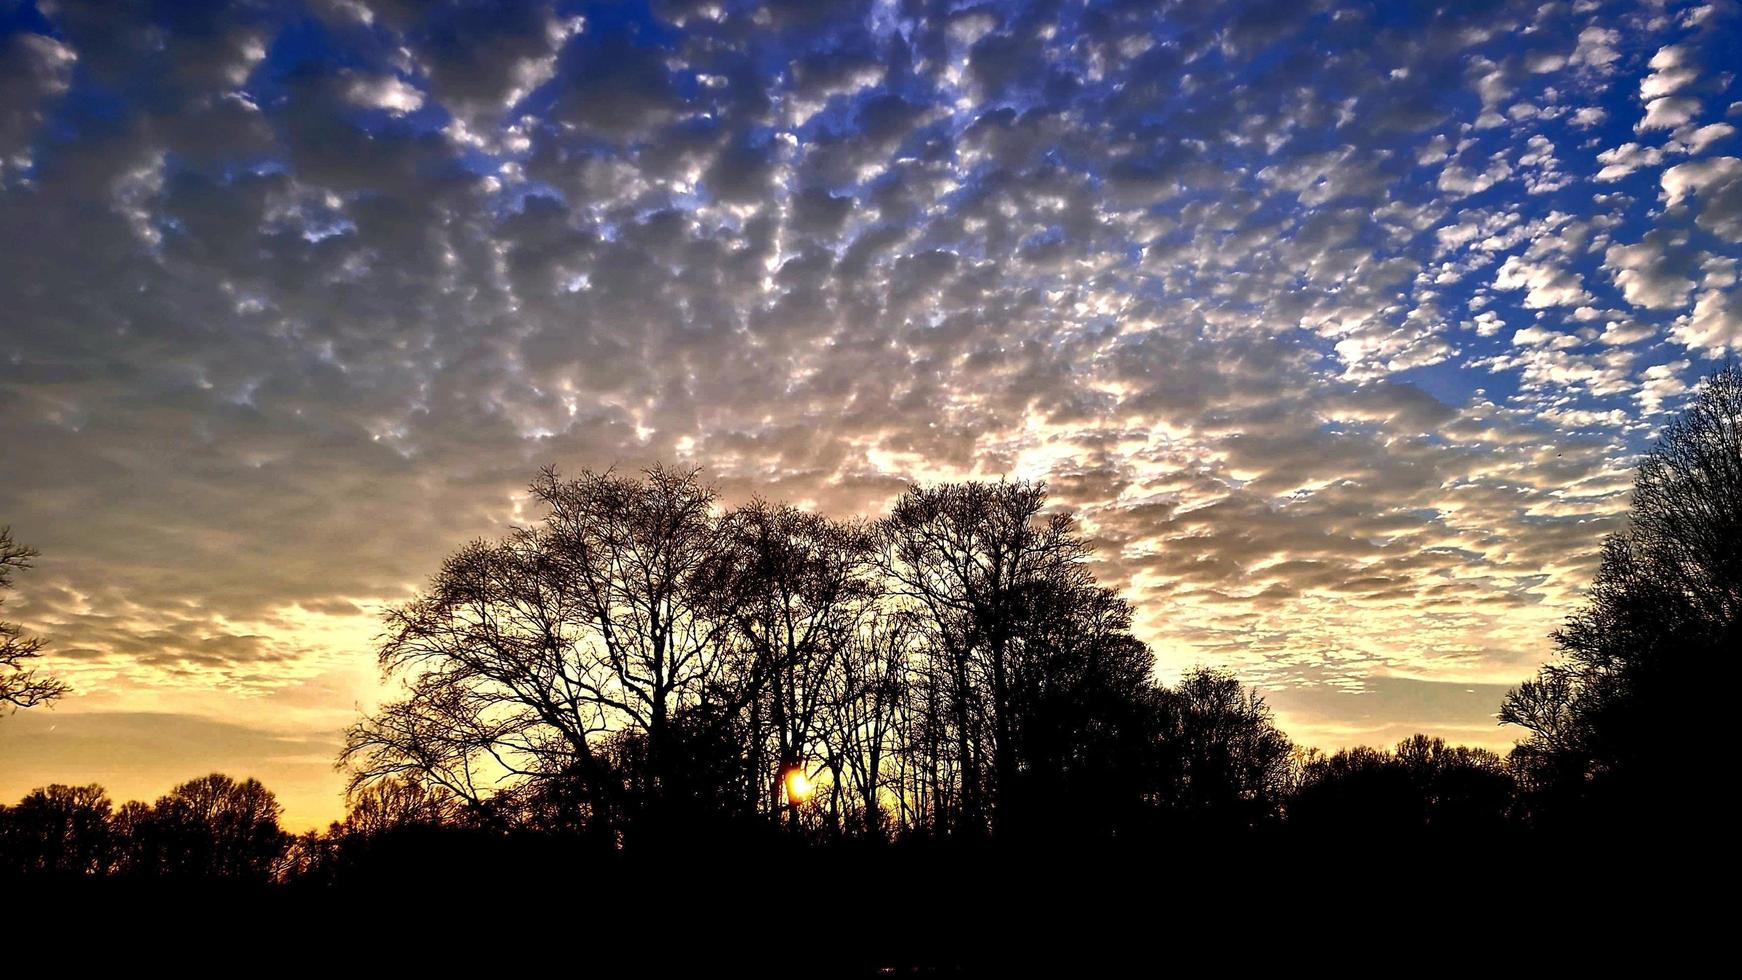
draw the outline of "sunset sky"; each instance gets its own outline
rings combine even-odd
[[[0,522],[44,552],[3,611],[53,642],[45,665],[75,688],[60,704],[0,719],[0,801],[47,782],[101,782],[123,800],[214,770],[258,777],[279,794],[297,831],[341,814],[338,732],[381,697],[371,643],[383,607],[408,597],[458,544],[532,518],[524,487],[539,466],[632,468],[661,460],[700,466],[729,503],[757,493],[842,515],[875,514],[911,480],[1043,478],[1098,543],[1099,575],[1130,597],[1167,680],[1196,663],[1227,665],[1263,690],[1298,743],[1387,745],[1416,730],[1501,749],[1516,738],[1493,721],[1502,693],[1543,661],[1625,508],[1630,464],[1700,376],[1741,340],[1742,22],[1736,3],[1163,3],[730,2],[575,5],[318,0],[308,3],[0,3]]]

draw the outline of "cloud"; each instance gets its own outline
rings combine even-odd
[[[1688,348],[1717,353],[1735,349],[1742,344],[1742,305],[1734,291],[1726,292],[1714,289],[1701,292],[1697,297],[1692,312],[1676,322],[1671,331],[1675,340]]]
[[[1579,34],[1576,46],[1569,60],[1572,65],[1585,66],[1601,71],[1607,69],[1622,56],[1616,49],[1621,40],[1621,34],[1617,30],[1596,26],[1585,27]]]
[[[1657,166],[1662,162],[1662,151],[1654,147],[1644,147],[1637,143],[1629,142],[1596,155],[1598,162],[1604,165],[1592,179],[1601,182],[1612,182],[1617,181],[1642,168]]]
[[[348,98],[357,105],[369,108],[380,109],[399,115],[418,110],[424,103],[424,94],[415,87],[394,76],[382,76],[376,77],[354,76],[347,91]]]
[[[1700,155],[1714,143],[1727,138],[1736,132],[1735,128],[1725,123],[1714,123],[1684,132],[1679,130],[1672,145],[1676,151],[1696,156]]]
[[[19,151],[26,148],[30,138],[41,123],[46,103],[67,91],[77,57],[72,49],[52,38],[41,34],[20,32],[0,39],[0,164],[7,162]]]
[[[1699,197],[1700,209],[1696,224],[1715,235],[1733,241],[1742,235],[1742,159],[1734,157],[1718,157],[1676,165],[1665,170],[1661,179],[1663,198],[1667,205],[1674,207],[1690,195]]]
[[[1645,115],[1634,129],[1640,131],[1648,131],[1658,129],[1675,129],[1691,121],[1699,112],[1701,108],[1699,100],[1689,97],[1661,97],[1653,99],[1647,103]]]
[[[1612,245],[1605,251],[1605,266],[1610,270],[1628,302],[1638,307],[1653,309],[1676,309],[1686,305],[1687,295],[1694,287],[1692,258],[1688,252],[1662,231],[1649,233],[1645,239],[1635,245]]]
[[[1639,93],[1642,100],[1649,102],[1675,93],[1692,83],[1698,76],[1698,69],[1687,63],[1690,53],[1685,46],[1671,45],[1660,49],[1649,62],[1654,72],[1641,81]]]
[[[1526,289],[1524,304],[1529,309],[1575,305],[1589,301],[1590,295],[1583,287],[1581,279],[1576,273],[1547,262],[1533,262],[1514,254],[1498,269],[1494,283],[1495,288],[1506,290]]]

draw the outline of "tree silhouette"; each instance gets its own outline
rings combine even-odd
[[[118,816],[118,823],[125,835],[124,865],[133,873],[267,881],[290,840],[277,825],[281,809],[273,794],[254,778],[240,781],[216,773],[178,785],[149,808],[130,803]]]
[[[380,779],[357,788],[349,795],[346,817],[341,828],[348,834],[372,835],[409,827],[437,827],[458,819],[458,810],[455,798],[447,790],[407,777]]]
[[[100,785],[72,786],[57,784],[34,790],[13,807],[0,807],[0,870],[15,873],[46,873],[68,875],[90,875],[106,873],[114,863],[116,839],[110,824],[112,804]]]
[[[407,692],[350,730],[342,762],[352,769],[354,798],[378,781],[405,781],[451,794],[468,822],[588,835],[613,848],[635,834],[661,839],[776,819],[806,834],[1040,837],[1055,833],[1126,836],[1163,810],[1248,828],[1275,816],[1286,787],[1290,747],[1259,698],[1225,673],[1196,671],[1174,692],[1154,684],[1152,654],[1132,633],[1131,605],[1093,580],[1088,547],[1068,515],[1048,513],[1045,487],[1023,481],[912,487],[877,524],[844,523],[759,499],[724,513],[695,474],[654,467],[636,478],[586,473],[567,481],[546,470],[532,486],[546,518],[497,542],[473,541],[450,557],[425,592],[389,614],[379,663]]]
[[[1131,606],[1110,590],[1079,581],[1060,588],[1041,588],[1031,597],[1021,657],[1016,658],[1010,709],[1018,717],[1011,727],[1018,766],[999,803],[1008,812],[1013,829],[1030,838],[1060,834],[1105,838],[1134,831],[1144,820],[1141,810],[1151,801],[1164,730],[1160,722],[1163,691],[1153,682],[1154,659],[1148,648],[1131,634]]]
[[[831,679],[838,676],[879,591],[870,562],[873,540],[868,528],[837,522],[787,506],[754,501],[725,515],[717,556],[709,563],[708,588],[717,601],[712,612],[727,620],[748,659],[739,673],[740,701],[750,710],[748,740],[753,771],[761,775],[755,791],[766,790],[771,805],[783,801],[787,774],[815,755],[823,736],[831,695]],[[761,759],[765,735],[773,739],[772,766]],[[796,825],[799,816],[795,801],[787,801],[788,821]],[[838,754],[826,753],[839,766]]]
[[[677,750],[677,714],[692,707],[686,725],[717,714],[706,705],[728,687],[734,663],[709,571],[722,546],[722,531],[711,510],[715,494],[691,473],[654,467],[637,479],[589,472],[569,481],[546,469],[530,488],[548,510],[540,527],[517,530],[501,543],[474,542],[451,556],[426,593],[391,613],[379,661],[385,674],[404,678],[408,694],[350,730],[342,759],[354,771],[354,786],[385,776],[409,774],[441,786],[475,807],[484,805],[505,784],[577,779],[596,822],[609,812],[613,773],[600,751],[602,738],[631,729],[645,740],[637,750],[646,799],[657,799],[667,778],[666,758]]]
[[[826,714],[824,737],[830,745],[830,758],[838,760],[839,784],[858,829],[869,837],[882,839],[890,829],[890,815],[884,802],[890,759],[900,755],[899,731],[902,709],[910,697],[910,673],[915,629],[910,615],[875,608],[862,616],[841,651],[837,668],[829,676],[830,687],[824,705]],[[905,780],[899,777],[888,795],[896,800],[898,808],[913,801],[905,795]]]
[[[1177,688],[1161,694],[1162,796],[1177,813],[1192,820],[1227,827],[1251,827],[1277,816],[1290,788],[1293,745],[1275,724],[1265,700],[1224,670],[1202,666],[1187,673]]]
[[[58,680],[42,675],[32,668],[29,662],[39,658],[46,642],[40,637],[28,636],[18,624],[0,620],[0,709],[14,710],[31,707],[59,698],[68,691],[66,685]],[[0,526],[0,607],[4,604],[6,592],[12,588],[12,573],[16,570],[28,569],[40,553],[37,549],[14,542],[10,527]]]
[[[1583,607],[1554,636],[1560,658],[1506,697],[1499,719],[1530,731],[1512,754],[1542,817],[1662,819],[1678,811],[1676,801],[1691,802],[1717,734],[1711,713],[1690,708],[1689,681],[1718,676],[1724,659],[1742,646],[1738,625],[1742,610],[1742,370],[1732,364],[1708,376],[1693,406],[1667,427],[1636,471],[1628,526],[1604,541],[1601,564]]]
[[[883,522],[883,565],[890,591],[916,613],[925,630],[928,680],[933,692],[941,693],[945,713],[929,721],[946,726],[953,749],[959,802],[954,829],[976,832],[996,828],[1005,815],[997,805],[998,793],[1014,790],[1020,780],[1020,747],[1026,707],[1019,693],[1020,678],[1042,672],[1047,653],[1043,627],[1048,616],[1066,615],[1073,602],[1095,602],[1093,580],[1086,567],[1087,548],[1067,514],[1043,515],[1047,493],[1041,484],[1023,482],[971,483],[910,488]]]
[[[1330,756],[1308,753],[1301,767],[1299,785],[1288,805],[1289,819],[1297,828],[1311,832],[1375,838],[1427,832],[1462,835],[1479,839],[1504,829],[1511,817],[1516,785],[1507,761],[1490,751],[1446,744],[1443,740],[1418,734],[1398,744],[1394,752],[1362,747],[1340,751]]]

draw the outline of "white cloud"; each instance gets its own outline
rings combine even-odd
[[[1730,157],[1720,157],[1705,160],[1679,164],[1668,169],[1662,174],[1661,183],[1665,203],[1671,206],[1678,205],[1689,193],[1702,194],[1709,188],[1714,188],[1724,185],[1742,175],[1742,158]]]
[[[1621,39],[1620,31],[1592,26],[1586,28],[1578,35],[1576,47],[1569,59],[1571,64],[1603,70],[1608,68],[1621,57],[1616,48]]]
[[[1645,117],[1635,126],[1636,131],[1646,131],[1656,129],[1675,129],[1691,121],[1699,112],[1701,107],[1698,100],[1690,97],[1664,97],[1652,100],[1647,104]]]
[[[1641,81],[1640,88],[1640,99],[1648,102],[1675,93],[1693,82],[1698,76],[1697,70],[1687,63],[1688,52],[1685,46],[1674,45],[1661,48],[1649,63],[1655,72]]]
[[[1639,243],[1632,245],[1612,245],[1605,251],[1604,266],[1609,269],[1628,302],[1635,306],[1651,309],[1675,309],[1686,305],[1688,294],[1696,285],[1687,273],[1687,261],[1661,234],[1653,232]]]
[[[1581,279],[1576,273],[1550,262],[1526,260],[1517,254],[1509,257],[1498,270],[1494,282],[1495,288],[1506,290],[1527,289],[1523,305],[1532,309],[1577,305],[1592,299],[1583,287]]]
[[[1652,415],[1661,411],[1666,400],[1690,390],[1682,377],[1691,364],[1687,360],[1651,366],[1644,371],[1636,398],[1645,414]]]
[[[1490,161],[1485,170],[1475,171],[1464,167],[1454,160],[1442,170],[1437,183],[1439,189],[1457,197],[1464,197],[1487,190],[1512,174],[1512,168],[1502,157]]]
[[[1742,303],[1734,289],[1727,292],[1714,289],[1700,292],[1690,314],[1678,319],[1670,329],[1671,338],[1687,348],[1717,353],[1742,348]]]
[[[385,110],[397,115],[414,112],[421,108],[425,98],[421,91],[396,76],[381,76],[357,76],[353,78],[347,91],[348,98],[355,104],[364,107]]]
[[[1629,142],[1618,147],[1599,153],[1596,158],[1603,166],[1593,178],[1600,182],[1611,182],[1619,180],[1642,168],[1660,165],[1663,151],[1654,147],[1644,147],[1637,143]]]
[[[1687,132],[1678,131],[1670,146],[1677,151],[1693,155],[1700,155],[1712,144],[1733,135],[1736,131],[1734,127],[1725,123],[1712,123]]]

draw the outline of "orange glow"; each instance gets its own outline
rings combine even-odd
[[[794,805],[800,804],[810,799],[814,792],[814,787],[801,768],[795,766],[788,769],[785,776],[785,790],[788,803]]]

